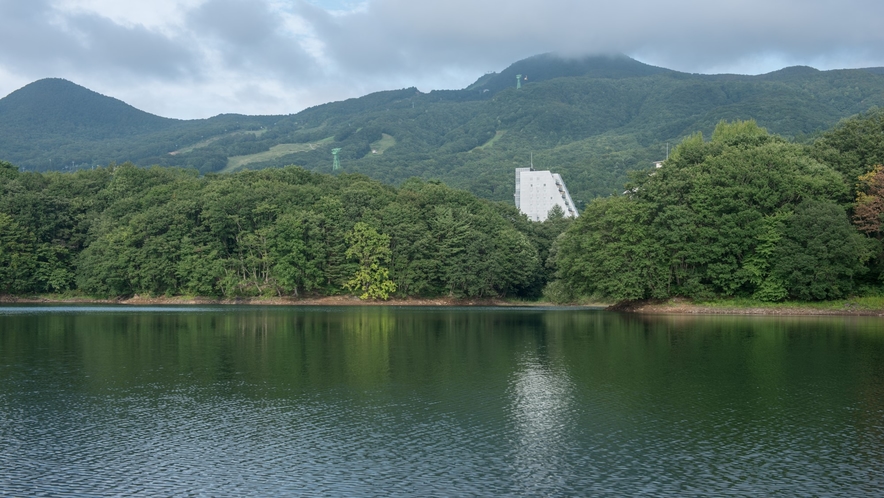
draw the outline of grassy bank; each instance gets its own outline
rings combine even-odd
[[[615,310],[642,313],[693,314],[735,314],[758,315],[861,315],[884,316],[884,296],[867,296],[838,300],[815,302],[787,301],[774,303],[742,298],[723,299],[710,301],[694,301],[682,299],[673,299],[662,301],[646,301],[627,303],[620,303],[610,308]]]

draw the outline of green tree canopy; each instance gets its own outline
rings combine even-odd
[[[74,288],[93,296],[109,297],[134,295],[273,296],[335,295],[347,288],[367,297],[426,296],[484,297],[533,294],[547,279],[538,258],[538,245],[550,246],[543,233],[510,206],[502,206],[435,182],[411,180],[398,189],[357,174],[324,175],[293,167],[200,177],[195,171],[170,168],[140,168],[127,164],[67,174],[21,173],[11,165],[0,168],[0,257],[4,263],[0,276],[0,292],[12,293],[65,291]]]
[[[346,240],[349,246],[346,252],[347,257],[354,260],[359,264],[355,274],[343,285],[350,291],[361,292],[360,299],[388,299],[396,290],[396,284],[389,277],[389,270],[386,266],[391,258],[390,239],[388,235],[378,233],[373,227],[363,222],[357,222],[347,235]]]
[[[623,197],[595,200],[567,233],[558,249],[559,276],[579,292],[619,299],[683,296],[702,298],[717,296],[752,296],[763,299],[779,300],[788,297],[819,299],[844,296],[855,288],[855,276],[862,273],[868,254],[837,200],[845,198],[848,188],[835,170],[809,157],[804,148],[767,133],[753,122],[720,123],[708,142],[699,133],[681,142],[661,169],[638,174]],[[811,285],[821,277],[811,263],[836,269],[825,275],[826,284]],[[825,217],[826,224],[808,223],[809,211]],[[835,255],[831,236],[837,233],[843,250]]]

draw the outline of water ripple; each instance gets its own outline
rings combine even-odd
[[[346,322],[350,314],[376,311],[327,312],[322,321],[285,311],[250,311],[249,319],[205,313],[185,317],[154,315],[120,321],[112,317],[54,321],[33,316],[34,326],[16,334],[6,327],[0,335],[0,496],[233,496],[256,495],[403,496],[592,496],[871,496],[884,490],[884,345],[878,336],[821,330],[809,335],[773,328],[747,341],[743,321],[733,334],[716,330],[680,337],[601,314],[558,311],[431,313],[421,319],[412,311],[379,312]],[[414,329],[399,329],[403,315]],[[364,329],[347,329],[354,323],[368,323]]]

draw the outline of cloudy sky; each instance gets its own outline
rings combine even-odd
[[[200,118],[228,112],[251,114],[289,114],[317,104],[359,96],[374,91],[415,86],[422,91],[465,87],[487,71],[500,71],[516,60],[549,51],[571,56],[600,53],[624,53],[647,63],[689,72],[758,74],[800,63],[822,69],[884,66],[884,3],[879,0],[616,0],[0,0],[0,97],[42,77],[61,77],[165,117]]]

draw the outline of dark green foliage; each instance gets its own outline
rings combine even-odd
[[[751,296],[762,300],[801,299],[827,299],[843,297],[856,289],[856,277],[865,271],[864,264],[870,257],[870,247],[850,224],[844,211],[835,203],[847,195],[847,187],[837,172],[809,157],[803,148],[771,135],[751,121],[719,125],[708,143],[698,134],[682,142],[662,168],[636,175],[625,196],[595,200],[559,243],[556,255],[560,280],[576,294],[597,295],[620,300],[684,296],[702,299],[718,296]]]
[[[853,188],[859,177],[871,171],[875,166],[884,164],[884,109],[874,108],[872,110],[841,122],[836,127],[822,135],[813,145],[812,152],[814,157],[829,164],[843,175],[845,180]]]
[[[810,68],[790,68],[763,76],[691,75],[649,66],[622,56],[567,59],[547,54],[519,61],[498,74],[485,75],[466,90],[420,92],[413,88],[375,93],[359,98],[317,106],[290,116],[247,116],[223,115],[204,120],[185,121],[160,119],[61,80],[39,81],[1,100],[0,155],[31,171],[74,169],[127,161],[143,166],[158,165],[192,168],[203,174],[221,171],[234,164],[229,157],[252,156],[244,168],[259,169],[297,163],[309,170],[332,173],[331,149],[339,147],[342,169],[396,185],[409,178],[439,179],[484,198],[510,202],[513,194],[513,167],[525,166],[532,151],[538,167],[562,173],[579,207],[596,197],[618,193],[630,170],[643,170],[653,161],[665,158],[667,141],[674,144],[699,129],[708,135],[720,120],[754,120],[771,131],[787,137],[807,137],[835,125],[838,120],[884,104],[884,77],[865,70],[817,71]],[[854,160],[841,152],[850,135],[847,130],[813,156],[845,172],[851,184],[857,176],[847,163],[868,162],[864,151]],[[371,153],[385,134],[392,139],[381,153]],[[521,90],[515,90],[515,74],[528,76]],[[287,144],[292,152],[268,152],[279,144]]]
[[[546,283],[534,239],[548,251],[549,245],[526,219],[513,211],[435,182],[408,181],[399,190],[357,174],[321,175],[293,167],[199,177],[196,171],[171,168],[139,168],[129,164],[67,174],[21,173],[6,164],[0,164],[0,293],[56,292],[76,289],[94,296],[164,295],[247,296],[278,295],[326,295],[344,292],[347,283],[356,294],[385,299],[388,295],[474,297],[527,296]],[[367,246],[374,260],[359,256]],[[367,278],[352,284],[359,271]]]
[[[771,277],[780,281],[791,297],[803,300],[823,300],[843,297],[852,291],[855,278],[865,272],[863,263],[870,258],[873,246],[850,225],[844,209],[834,203],[808,199],[798,205],[783,227],[783,235],[772,255]]]
[[[280,216],[272,228],[270,236],[270,256],[275,263],[272,270],[279,287],[297,296],[303,292],[315,292],[323,288],[325,281],[324,270],[327,252],[323,238],[322,217],[314,212],[297,212]]]
[[[668,297],[670,280],[665,252],[650,224],[655,209],[652,204],[634,202],[626,197],[613,197],[593,201],[559,242],[556,254],[556,263],[559,269],[558,278],[569,288],[569,295],[595,295],[622,300]]]
[[[108,184],[109,176],[105,171],[85,171],[75,175],[21,173],[6,163],[0,165],[0,215],[4,215],[5,257],[8,267],[4,279],[13,279],[0,282],[0,292],[28,293],[65,291],[74,285],[74,257],[87,243],[87,233],[99,209],[103,209],[104,203],[97,193]]]
[[[34,275],[37,269],[37,264],[35,256],[35,243],[33,235],[17,223],[8,215],[0,212],[0,293],[20,293],[33,292],[36,287],[34,280]]]
[[[76,174],[22,172],[0,161],[0,293],[61,292],[75,288],[94,294],[300,295],[341,293],[360,265],[347,256],[347,237],[356,223],[365,223],[390,240],[389,275],[401,296],[538,296],[557,270],[558,279],[546,288],[548,293],[569,298],[585,293],[617,298],[748,296],[769,300],[830,298],[852,292],[859,285],[878,285],[884,266],[880,243],[855,237],[840,210],[856,199],[856,181],[884,160],[884,118],[877,108],[841,123],[806,147],[769,134],[752,121],[716,126],[721,120],[748,119],[786,137],[807,137],[884,101],[884,79],[870,71],[821,71],[794,67],[758,77],[689,75],[651,67],[620,57],[565,60],[547,56],[524,60],[498,75],[486,75],[467,90],[421,93],[412,87],[315,107],[292,116],[219,116],[207,120],[179,121],[155,117],[61,80],[40,81],[0,100],[0,153],[31,170],[80,169]],[[512,207],[513,167],[525,166],[532,151],[536,167],[562,173],[583,216],[576,222],[554,215],[546,223],[530,223]],[[232,164],[228,158],[263,154],[244,167],[256,170],[230,175],[214,175]],[[664,158],[667,141],[682,141],[661,170],[645,171],[652,161]],[[333,177],[310,172],[332,172],[331,149],[337,147],[345,173]],[[129,164],[91,169],[86,167],[130,159],[137,165],[175,166],[144,168]],[[530,76],[520,91],[512,87],[517,73]],[[620,198],[628,171],[641,170]],[[858,210],[849,212],[852,219],[876,220]],[[294,162],[306,168],[269,169]],[[706,143],[696,129],[713,137]],[[282,143],[284,152],[268,153]]]
[[[21,134],[37,137],[49,135],[66,135],[91,140],[111,139],[159,131],[173,121],[141,111],[119,100],[103,96],[85,88],[62,79],[50,78],[34,82],[0,99],[0,113],[6,126],[15,126]]]
[[[598,78],[622,79],[623,78],[648,76],[671,71],[638,62],[623,55],[593,56],[577,58],[560,57],[554,54],[542,54],[518,61],[500,73],[487,74],[468,87],[467,90],[481,91],[487,89],[495,92],[516,87],[515,75],[523,75],[523,85],[559,78],[588,76]]]
[[[221,115],[209,119],[188,121],[164,118],[138,110],[118,100],[98,94],[71,82],[59,79],[44,79],[27,85],[0,100],[0,155],[30,171],[69,171],[89,168],[110,163],[130,161],[141,165],[166,164],[194,167],[204,172],[216,171],[226,166],[228,156],[243,151],[250,153],[266,150],[266,144],[253,144],[256,131],[279,121],[281,117]],[[196,148],[195,154],[180,158],[170,154],[182,148],[203,142],[212,139],[213,149]],[[252,146],[237,147],[240,142],[247,144],[252,140]]]

